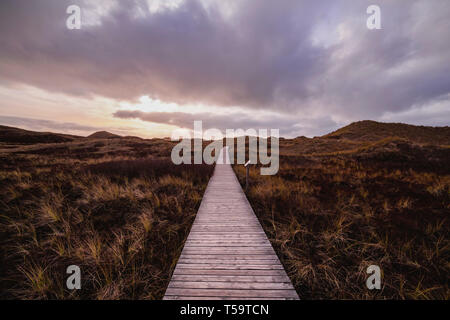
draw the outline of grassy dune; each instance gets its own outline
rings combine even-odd
[[[296,288],[301,299],[450,299],[449,285],[450,231],[449,217],[450,209],[450,149],[446,146],[419,144],[415,141],[398,138],[386,138],[376,141],[366,141],[359,134],[357,140],[326,138],[281,140],[280,172],[275,176],[260,176],[258,168],[251,168],[251,181],[247,196]],[[380,266],[382,273],[382,290],[368,290],[365,284],[367,267],[373,264]],[[234,168],[242,184],[245,185],[245,171],[242,165],[235,165]],[[351,127],[352,135],[358,131]]]
[[[63,144],[20,146],[2,152],[0,158],[0,241],[1,245],[0,264],[0,299],[161,299],[194,218],[213,168],[205,165],[173,165],[168,157],[171,147],[171,143],[159,140],[142,141],[135,139],[85,140]],[[66,290],[66,268],[71,264],[79,265],[82,275],[82,290]]]
[[[104,133],[87,138],[47,133],[36,135],[32,132],[0,127],[0,299],[157,299],[162,298],[214,167],[203,165],[173,165],[169,157],[174,143],[163,139],[145,140],[133,137],[121,138]],[[449,299],[450,214],[450,141],[449,128],[433,128],[369,122],[355,123],[323,137],[313,138],[280,139],[280,170],[276,176],[259,176],[259,167],[252,166],[250,188],[246,192],[249,200],[302,299]],[[367,267],[372,264],[379,265],[383,273],[382,290],[368,290],[365,285]],[[66,289],[66,268],[73,264],[80,266],[82,274],[82,290],[70,291]],[[243,165],[234,165],[235,170],[241,183],[246,183]]]

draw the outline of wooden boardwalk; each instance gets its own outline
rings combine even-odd
[[[228,161],[218,161],[213,175],[209,182],[192,228],[186,242],[164,297],[165,300],[228,299],[278,299],[298,299],[298,296],[253,211]],[[224,148],[219,159],[228,159],[228,149]]]

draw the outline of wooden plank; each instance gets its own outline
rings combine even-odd
[[[254,237],[258,236],[263,238],[267,235],[264,233],[259,231],[255,232],[249,232],[245,233],[239,232],[232,230],[228,230],[228,232],[222,232],[221,235],[223,236],[227,236],[227,235],[231,236],[250,237]],[[213,236],[218,239],[217,233],[215,232],[197,232],[193,234],[192,233],[192,237],[196,236],[197,237],[202,237]]]
[[[190,241],[185,245],[189,245],[189,248],[206,248],[204,247],[212,248],[228,248],[232,247],[247,248],[271,248],[273,247],[269,244],[265,243],[245,242],[226,242],[210,243],[202,241],[203,242],[194,242]]]
[[[191,255],[182,254],[180,257],[179,261],[182,261],[184,259],[194,259],[203,260],[208,259],[223,260],[227,260],[231,261],[236,260],[275,260],[279,261],[276,255],[238,255],[205,255],[189,254]]]
[[[165,295],[164,300],[274,300],[274,298],[270,298],[252,297],[201,297],[181,296],[166,296]],[[284,298],[277,298],[277,300],[296,300],[298,299]]]
[[[205,270],[203,269],[214,270],[285,270],[281,264],[259,264],[255,265],[245,264],[211,264],[207,263],[201,264],[192,264],[178,263],[177,268],[200,269]]]
[[[270,248],[258,248],[244,247],[238,248],[224,247],[220,247],[212,248],[204,247],[194,248],[190,247],[183,250],[185,254],[192,254],[190,253],[199,254],[254,254],[272,254],[273,250]]]
[[[244,239],[240,238],[242,239],[222,239],[218,240],[204,239],[189,239],[185,244],[185,245],[194,246],[202,245],[207,246],[232,246],[236,245],[247,246],[271,246],[271,244],[264,240],[260,239]]]
[[[214,282],[186,281],[182,281],[172,280],[170,283],[169,288],[173,288],[200,289],[247,289],[266,290],[291,289],[292,287],[290,283],[282,282],[236,282],[224,281],[220,282],[218,281]]]
[[[267,245],[271,246],[271,244],[266,240],[261,237],[245,238],[231,238],[227,238],[214,239],[212,238],[207,239],[203,238],[191,238],[186,241],[186,245],[190,244],[194,245],[195,244],[200,244],[204,243],[209,245],[208,246],[212,244],[216,245],[225,244],[236,243],[244,245],[245,244],[253,244],[258,246],[261,245]]]
[[[196,233],[193,235],[188,237],[186,241],[193,240],[198,240],[219,241],[232,239],[245,240],[251,240],[264,241],[269,244],[270,243],[265,235],[260,233],[254,234],[232,233],[226,232],[228,233],[220,233],[219,237],[217,233]]]
[[[245,196],[230,165],[226,164],[217,164],[213,175],[209,183],[188,238],[185,244],[164,298],[169,300],[236,299],[299,299],[286,273]],[[227,157],[227,149],[223,150],[221,156]]]
[[[235,233],[239,233],[244,234],[248,232],[253,234],[256,233],[260,234],[265,235],[265,234],[260,227],[254,226],[250,227],[246,226],[225,226],[227,225],[219,226],[206,226],[208,225],[198,226],[194,225],[191,230],[192,231],[205,232],[214,233],[218,231],[220,232]],[[247,222],[247,224],[256,224],[256,222]]]
[[[298,297],[296,293],[291,289],[269,290],[242,289],[202,289],[194,288],[196,289],[174,288],[168,287],[166,291],[166,295],[176,295],[174,296],[183,295],[188,296],[223,297],[244,297],[279,298],[294,298]]]
[[[197,242],[201,241],[222,242],[240,242],[238,241],[247,242],[262,242],[266,240],[261,239],[261,236],[246,237],[242,237],[230,235],[224,235],[219,239],[212,237],[191,237],[187,239],[186,244],[187,244],[192,241],[196,241]],[[271,243],[265,242],[269,244]]]
[[[189,259],[183,258],[178,261],[178,263],[189,264],[229,264],[227,265],[234,264],[246,264],[257,265],[261,264],[266,265],[272,265],[270,264],[278,265],[279,263],[278,259],[262,259],[258,260],[240,259],[216,259],[212,258],[206,259]]]
[[[224,233],[226,234],[221,234],[221,235],[220,239],[217,239],[217,234],[208,234],[198,235],[200,234],[189,236],[187,240],[187,241],[194,240],[206,240],[210,241],[223,240],[250,240],[248,241],[254,240],[258,241],[263,239],[263,236],[260,234],[252,235],[246,234],[248,235],[238,234],[228,234]]]
[[[215,275],[175,275],[175,273],[170,281],[185,281],[208,282],[220,282],[227,281],[232,283],[239,282],[249,282],[253,283],[258,282],[283,282],[290,283],[289,277],[285,276],[269,276],[259,275],[243,276],[219,275],[221,276]]]
[[[176,268],[173,274],[182,275],[209,275],[224,276],[228,275],[235,276],[261,276],[259,275],[268,276],[282,276],[287,274],[282,270],[242,270],[234,269],[226,270],[198,269],[180,268]]]

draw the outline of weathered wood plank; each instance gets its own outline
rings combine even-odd
[[[246,264],[257,265],[261,264],[266,265],[279,265],[279,261],[276,259],[263,259],[259,260],[239,259],[216,259],[212,258],[204,259],[187,259],[183,258],[178,261],[178,263],[189,264],[225,264],[229,265],[240,264]]]
[[[171,281],[185,281],[208,282],[221,282],[225,281],[234,283],[235,282],[249,282],[253,283],[258,282],[283,282],[290,283],[290,279],[286,276],[276,276],[252,275],[248,276],[242,275],[234,275],[236,276],[228,275],[176,275],[174,274]]]
[[[225,235],[236,235],[243,234],[242,231],[238,231],[232,230],[233,231],[227,230],[229,231],[224,230],[220,231],[216,230],[208,230],[210,231],[204,230],[205,231],[199,230],[195,230],[195,233],[199,235],[216,234],[217,239],[218,238],[221,237]],[[264,233],[260,231],[249,231],[244,234],[265,236],[265,233]],[[193,231],[192,228],[191,231]]]
[[[212,241],[217,240],[227,240],[231,239],[236,240],[265,240],[264,235],[260,234],[253,234],[223,233],[221,234],[219,239],[218,238],[217,234],[214,234],[210,233],[208,234],[196,234],[188,237],[187,241],[192,240],[210,240]]]
[[[223,297],[245,297],[286,298],[298,298],[298,297],[295,291],[291,289],[267,290],[243,289],[197,289],[199,288],[189,289],[183,288],[181,289],[168,287],[166,291],[166,296],[171,295],[176,295],[174,296],[183,295],[188,296]]]
[[[241,242],[246,241],[246,242],[250,241],[257,242],[264,242],[268,244],[271,244],[261,235],[255,235],[252,237],[241,237],[230,235],[225,234],[221,234],[221,238],[217,238],[216,234],[216,238],[212,237],[192,237],[187,239],[187,242],[191,241],[200,242],[198,241],[209,242],[217,243],[224,242]]]
[[[294,288],[245,196],[230,165],[217,163],[214,174],[209,183],[190,233],[187,239],[164,298],[168,300],[236,299],[299,299]],[[227,158],[227,150],[220,155]]]
[[[244,276],[253,275],[257,276],[261,275],[276,276],[281,276],[285,275],[284,270],[256,270],[234,269],[222,270],[206,269],[202,269],[180,268],[176,268],[173,274],[188,275],[190,274],[195,275],[228,275],[237,276],[239,275]]]
[[[263,239],[247,239],[243,238],[239,239],[228,239],[224,238],[226,239],[188,239],[188,241],[184,244],[187,245],[198,245],[213,246],[211,245],[218,246],[223,246],[221,245],[228,246],[233,245],[235,244],[245,246],[251,246],[270,245],[270,243],[269,243]]]
[[[242,247],[237,249],[229,247],[218,247],[212,248],[204,247],[200,247],[194,248],[190,247],[184,249],[184,253],[189,254],[193,253],[194,254],[234,254],[232,253],[239,254],[272,254],[273,250],[270,248],[260,248]]]
[[[218,243],[198,242],[190,242],[185,244],[192,248],[228,248],[232,247],[249,248],[271,248],[270,244],[265,243],[243,242],[240,243],[236,242],[222,242]]]
[[[178,263],[176,268],[198,269],[205,270],[203,269],[214,270],[285,270],[281,264],[260,264],[256,265],[244,264],[214,264],[210,263],[198,264],[192,264]]]
[[[201,297],[181,296],[166,296],[165,295],[164,300],[274,300],[274,298],[270,298],[252,297]],[[296,300],[298,299],[284,298],[276,298],[276,300]]]
[[[169,288],[188,289],[252,289],[258,290],[281,289],[291,289],[292,287],[290,283],[282,282],[231,282],[227,281],[219,282],[220,281],[212,282],[186,281],[177,281],[172,280],[170,283]]]
[[[180,262],[184,259],[196,259],[203,260],[207,259],[224,260],[234,261],[235,260],[274,260],[278,261],[276,254],[270,255],[263,254],[259,255],[244,255],[234,254],[230,255],[230,254],[226,255],[222,254],[216,255],[210,255],[192,254],[188,255],[184,254],[182,254],[179,259]]]

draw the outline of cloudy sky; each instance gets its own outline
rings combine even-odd
[[[143,137],[168,136],[178,127],[192,129],[194,120],[204,120],[204,127],[229,128],[279,128],[281,135],[289,137],[322,135],[354,121],[367,119],[437,126],[450,125],[450,0],[276,0],[0,0],[0,123],[35,130],[44,130],[86,135],[98,130],[106,130],[125,135],[138,135]],[[82,30],[70,30],[66,27],[67,7],[74,4],[82,8]],[[381,9],[381,30],[369,30],[366,25],[367,7],[376,3]]]

